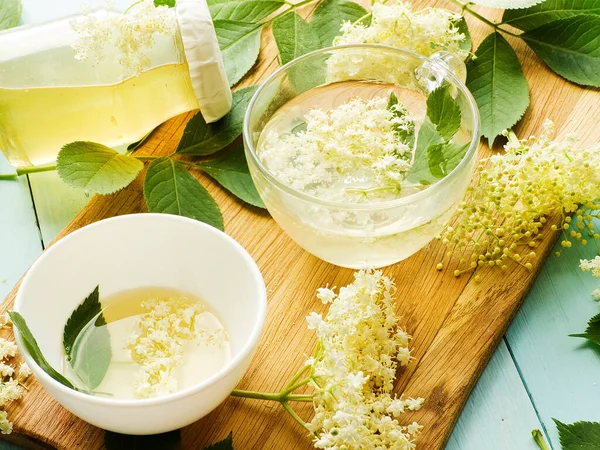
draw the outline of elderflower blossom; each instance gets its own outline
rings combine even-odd
[[[259,156],[264,165],[278,180],[296,190],[329,200],[336,201],[358,202],[368,199],[385,200],[398,197],[405,172],[409,170],[413,150],[398,136],[401,131],[408,133],[414,129],[414,122],[404,107],[398,104],[389,107],[387,98],[378,97],[369,100],[355,98],[328,111],[314,108],[305,115],[306,130],[284,134],[272,130],[268,131],[259,151]]]
[[[596,256],[593,260],[583,260],[585,259],[580,260],[580,268],[585,272],[591,272],[594,277],[600,278],[600,256]],[[594,290],[591,294],[594,299],[600,301],[600,288]]]
[[[6,358],[15,356],[17,351],[17,347],[15,343],[6,339],[2,338],[0,338],[0,360],[6,359]]]
[[[467,265],[467,269],[455,271],[455,275],[484,265],[497,266],[506,271],[508,261],[514,261],[529,269],[533,267],[531,261],[536,255],[534,249],[543,238],[543,227],[550,215],[560,213],[563,218],[561,223],[550,228],[555,231],[559,230],[563,233],[562,247],[571,247],[573,238],[585,245],[588,238],[599,239],[600,235],[595,229],[594,218],[600,217],[600,143],[586,148],[575,148],[576,135],[569,135],[562,140],[553,140],[554,124],[547,119],[541,136],[519,141],[511,134],[503,152],[481,161],[476,184],[469,188],[453,222],[440,236],[443,242],[455,246],[455,251],[448,254],[458,253],[462,266]],[[469,263],[466,253],[472,250]],[[439,264],[437,269],[442,269],[444,264]]]
[[[399,1],[390,5],[375,1],[372,7],[372,17],[370,25],[360,21],[343,23],[341,33],[334,41],[334,45],[357,44],[380,44],[416,52],[424,56],[430,56],[439,51],[449,52],[464,60],[469,53],[461,48],[461,42],[466,38],[456,25],[462,16],[442,8],[427,8],[413,12],[412,5],[408,2]],[[400,84],[405,84],[414,78],[412,67],[405,71],[398,65],[398,59],[386,54],[366,54],[352,49],[348,49],[331,56],[327,61],[329,81],[353,79],[375,79]]]
[[[142,307],[148,312],[142,315],[137,324],[138,331],[133,333],[127,340],[126,347],[131,353],[131,359],[141,365],[141,370],[137,373],[134,385],[134,396],[140,398],[151,398],[169,394],[177,391],[178,386],[174,371],[183,363],[184,345],[190,341],[196,341],[198,345],[220,345],[228,339],[224,330],[220,329],[210,332],[199,327],[197,323],[199,317],[204,311],[204,307],[198,303],[192,303],[184,297],[170,297],[165,300],[156,298],[150,299],[142,303]]]
[[[172,9],[164,5],[155,6],[153,0],[142,0],[125,13],[119,14],[105,11],[95,12],[88,11],[71,22],[71,26],[78,35],[78,39],[73,46],[75,53],[75,58],[79,60],[87,60],[91,56],[98,62],[102,61],[111,50],[116,49],[120,52],[119,62],[123,67],[126,77],[135,76],[150,66],[149,51],[154,45],[156,35],[175,36],[178,29],[177,19]]]
[[[12,433],[13,425],[13,424],[8,418],[7,412],[5,411],[0,411],[0,433],[5,435],[10,434]]]
[[[23,380],[27,379],[28,377],[32,375],[32,372],[30,368],[27,363],[23,362],[22,362],[19,367],[19,378]]]
[[[421,398],[402,399],[392,393],[398,365],[406,366],[411,360],[409,346],[410,337],[398,324],[399,319],[395,314],[392,294],[394,290],[393,282],[379,271],[364,271],[355,272],[354,282],[340,289],[338,294],[327,288],[320,289],[318,295],[321,300],[331,305],[325,318],[313,312],[308,318],[309,328],[315,329],[319,340],[318,349],[314,357],[306,362],[313,367],[312,384],[315,390],[314,399],[315,416],[307,426],[315,436],[314,448],[334,450],[384,449],[406,450],[415,448],[414,439],[420,428],[416,422],[403,426],[397,418],[406,411],[417,411],[425,401]]]

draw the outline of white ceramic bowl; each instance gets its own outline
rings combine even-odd
[[[62,333],[66,320],[81,301],[99,284],[102,298],[119,291],[144,286],[172,287],[197,295],[216,312],[229,334],[232,353],[232,360],[220,371],[201,383],[170,395],[154,399],[122,400],[92,396],[67,388],[50,377],[35,363],[24,347],[19,332],[15,333],[18,346],[38,381],[55,400],[75,415],[92,424],[110,431],[131,434],[156,434],[183,427],[203,417],[225,400],[245,373],[256,350],[266,313],[266,288],[258,268],[250,256],[238,243],[221,231],[197,221],[177,216],[158,214],[138,214],[115,217],[92,224],[70,234],[48,249],[35,263],[25,277],[16,298],[15,309],[24,316],[43,353],[54,368],[60,371],[63,358]]]

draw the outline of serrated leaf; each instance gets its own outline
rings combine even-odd
[[[529,105],[529,88],[520,63],[512,47],[499,33],[493,33],[482,42],[475,53],[476,57],[467,62],[467,86],[472,93],[478,105],[481,117],[482,133],[489,141],[491,145],[495,138],[505,129],[509,129],[519,121]]]
[[[414,147],[415,139],[415,131],[414,122],[411,121],[412,125],[408,127],[408,130],[400,127],[399,125],[394,125],[394,130],[396,134],[401,141],[407,145],[412,149]],[[388,101],[387,110],[391,111],[396,117],[401,118],[409,114],[405,107],[401,105],[395,93],[391,91],[390,96]]]
[[[435,125],[426,117],[420,127],[418,132],[416,144],[414,160],[410,170],[406,175],[406,179],[413,182],[426,185],[437,181],[437,177],[432,174],[430,168],[429,159],[430,155],[428,151],[429,148],[444,143],[444,139],[440,135],[437,130]]]
[[[167,6],[171,8],[175,7],[176,1],[177,0],[154,0],[154,4],[156,7],[161,6]]]
[[[223,231],[223,219],[218,205],[208,192],[199,182],[181,163],[168,157],[164,157],[152,161],[148,169],[144,183],[144,196],[149,212],[173,214],[192,218],[213,226]]]
[[[233,450],[232,432],[231,434],[231,431],[227,438],[215,444],[209,446],[204,449],[206,450]]]
[[[208,4],[213,20],[221,19],[246,22],[251,23],[255,23],[265,18],[285,4],[283,0],[208,0]]]
[[[503,9],[513,9],[526,8],[540,3],[545,0],[471,0],[471,2],[479,5],[492,8]]]
[[[257,88],[255,85],[247,88],[239,89],[233,93],[232,108],[230,112],[224,117],[215,123],[207,124],[201,114],[197,113],[187,124],[177,149],[177,153],[196,155],[209,155],[223,149],[230,144],[241,135],[243,127],[243,121],[246,110],[251,99]]]
[[[456,133],[460,127],[461,121],[461,112],[460,107],[456,101],[451,97],[447,84],[436,89],[429,94],[426,101],[427,108],[426,113],[432,124],[436,126],[437,131],[444,140],[449,141]]]
[[[250,174],[243,147],[239,147],[228,151],[220,157],[214,160],[207,162],[197,163],[199,167],[226,189],[239,198],[247,203],[262,208],[266,208],[257,191]]]
[[[114,150],[101,144],[92,142],[77,141],[64,145],[57,156],[57,170],[60,177],[65,183],[71,186],[88,190],[95,193],[104,194],[111,194],[129,185],[137,176],[144,166],[142,162],[131,156],[120,154]]]
[[[473,47],[472,40],[468,26],[468,25],[464,17],[462,17],[453,23],[458,28],[459,32],[465,36],[465,37],[459,44],[460,49],[466,52],[471,52]]]
[[[97,388],[104,379],[112,358],[112,352],[110,342],[110,335],[103,316],[101,304],[99,300],[99,285],[94,290],[73,312],[66,323],[63,332],[63,345],[70,364],[76,374],[89,390]]]
[[[542,3],[525,9],[511,10],[506,10],[503,15],[503,23],[505,23],[525,31],[532,30],[548,23],[562,19],[582,14],[600,15],[600,0],[547,0]]]
[[[578,84],[587,86],[600,87],[600,16],[594,15],[579,15],[555,21],[524,33],[520,36],[546,64],[554,71],[568,80]]]
[[[563,450],[598,450],[600,447],[600,423],[596,422],[579,421],[572,424],[565,424],[553,418],[559,433],[560,442]]]
[[[576,334],[571,334],[568,336],[575,337],[579,337],[587,339],[599,345],[600,345],[600,314],[598,314],[589,319],[587,327],[584,333]]]
[[[296,13],[292,9],[275,20],[273,24],[273,33],[280,56],[280,60],[282,65],[287,63],[298,57],[317,49],[320,48],[319,38],[312,26],[310,25]]]
[[[17,26],[20,20],[22,13],[22,5],[21,0],[2,0],[0,3],[0,30],[8,29]]]
[[[260,51],[260,40],[263,24],[257,23],[251,23],[229,20],[215,20],[214,25],[226,72],[230,86],[237,84],[252,68],[256,62]]]
[[[58,382],[71,389],[75,389],[74,385],[65,377],[54,369],[48,362],[43,355],[34,337],[21,314],[15,311],[9,311],[8,313],[13,324],[17,329],[20,334],[26,349],[36,363],[51,377]]]
[[[322,48],[331,46],[335,37],[340,34],[340,30],[343,23],[348,21],[354,22],[367,14],[367,11],[360,5],[354,2],[346,0],[324,0],[319,3],[312,16],[310,24],[317,35]]]

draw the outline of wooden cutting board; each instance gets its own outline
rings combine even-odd
[[[454,278],[455,262],[440,273],[434,268],[448,249],[436,241],[407,260],[383,270],[397,282],[397,310],[403,317],[403,323],[413,336],[413,363],[399,373],[396,391],[411,396],[423,396],[426,400],[423,410],[402,417],[407,424],[415,420],[424,426],[418,441],[418,449],[434,450],[443,448],[474,385],[511,321],[555,241],[556,236],[548,236],[537,250],[539,257],[532,272],[514,263],[506,273],[487,269],[478,271],[482,281],[476,282],[467,275]],[[315,342],[314,333],[307,330],[305,316],[312,311],[323,313],[326,309],[315,297],[316,288],[327,285],[342,286],[351,281],[353,271],[330,265],[308,254],[288,238],[267,213],[244,205],[202,174],[196,174],[222,207],[227,232],[244,246],[258,263],[266,282],[269,300],[268,316],[258,351],[239,388],[263,391],[279,391],[311,353]],[[236,450],[262,449],[275,450],[309,450],[313,446],[307,434],[275,403],[230,398],[208,416],[182,430],[178,448],[199,450],[233,432]],[[600,140],[600,129],[595,125],[600,113],[600,97],[596,91],[583,89],[568,83],[553,74],[519,40],[513,40],[531,87],[532,105],[516,132],[523,137],[538,133],[545,117],[553,118],[560,133],[578,132],[586,143]],[[16,429],[12,435],[2,437],[31,449],[98,450],[105,448],[105,433],[73,416],[55,402],[33,380],[23,400],[7,407]],[[95,221],[122,214],[144,213],[141,176],[126,189],[111,196],[96,196],[56,239]],[[144,145],[139,154],[166,155],[174,151],[191,113],[170,120],[159,128]],[[258,64],[243,85],[255,84],[278,67],[275,45],[268,30],[263,35],[263,48]],[[492,29],[468,18],[475,43],[479,43]],[[452,7],[449,1],[414,1],[416,8],[428,6]],[[311,417],[311,404],[299,404],[298,413],[308,421]],[[1,310],[12,308],[17,286],[9,295]],[[482,10],[490,17],[499,18],[500,12]],[[481,155],[489,155],[490,150],[482,144]],[[309,15],[312,5],[301,11]],[[167,450],[167,444],[155,447]]]

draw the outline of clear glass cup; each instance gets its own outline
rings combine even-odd
[[[187,44],[181,33],[181,7],[164,9],[176,27],[173,32],[152,34],[149,46],[139,45],[141,55],[118,47],[117,40],[123,38],[111,23],[125,14],[117,10],[101,9],[45,23],[22,26],[0,32],[0,149],[11,164],[17,167],[40,166],[54,163],[61,146],[74,141],[92,141],[119,148],[138,140],[164,121],[181,113],[200,108],[207,121],[215,121],[229,110],[212,107],[207,100],[199,104],[203,97],[194,84],[186,54]],[[203,84],[213,97],[220,93],[218,72],[224,70],[215,35],[216,56],[200,62],[211,75]],[[77,32],[76,27],[78,23],[86,24],[90,30],[101,30],[104,23],[110,28],[100,36],[90,37]],[[75,48],[83,42],[90,48],[88,58],[77,57]],[[205,32],[214,34],[211,21],[199,21],[195,28],[206,28]],[[142,62],[133,70],[123,62],[133,59],[135,54]],[[202,9],[202,2],[185,0],[184,6]],[[202,43],[206,49],[211,49],[211,42]],[[225,95],[231,95],[227,86]],[[213,63],[214,69],[206,67]]]
[[[474,172],[480,135],[479,115],[475,101],[464,84],[464,63],[452,55],[443,52],[427,58],[415,53],[381,45],[360,44],[328,48],[305,55],[280,68],[265,81],[256,92],[246,113],[244,127],[244,145],[251,174],[260,195],[272,216],[285,232],[299,245],[314,255],[328,262],[347,268],[383,267],[407,258],[428,244],[448,223],[461,202]],[[364,203],[344,203],[326,200],[292,189],[273,176],[260,159],[257,150],[262,131],[273,116],[284,106],[295,114],[280,114],[284,120],[295,120],[313,107],[310,101],[304,101],[303,96],[313,95],[315,104],[321,107],[327,103],[328,109],[364,92],[362,83],[385,87],[392,85],[400,101],[406,105],[411,115],[424,118],[427,94],[445,83],[461,109],[462,116],[461,125],[454,141],[469,146],[464,158],[454,170],[435,183],[397,199]],[[341,82],[356,84],[356,89],[349,85],[347,96],[339,87]],[[297,104],[300,110],[289,109],[290,104]],[[333,99],[324,101],[328,95],[335,91]]]

